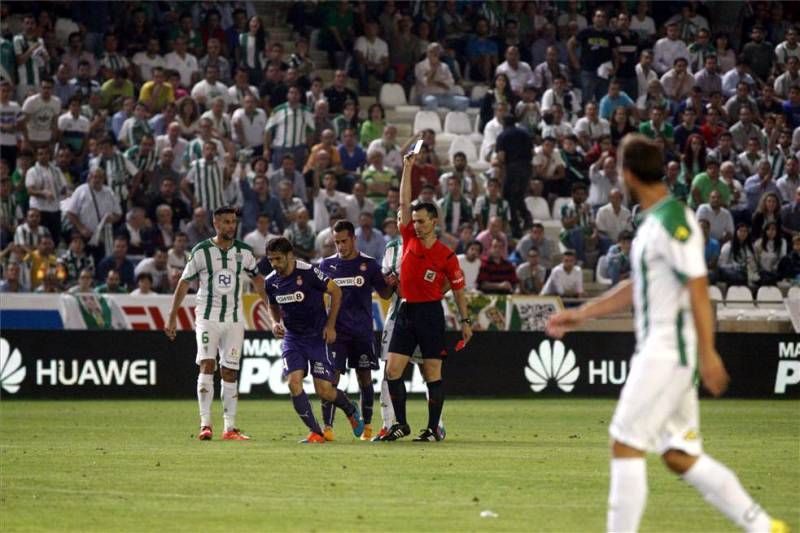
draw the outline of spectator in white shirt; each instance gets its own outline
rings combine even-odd
[[[148,38],[147,49],[139,52],[134,55],[132,61],[137,70],[137,78],[145,82],[153,79],[152,70],[155,67],[159,67],[164,68],[166,63],[164,57],[159,53],[160,49],[160,43],[157,37]]]
[[[690,57],[687,45],[679,37],[679,28],[677,23],[673,22],[667,25],[666,31],[667,35],[657,41],[653,49],[654,53],[654,67],[657,72],[662,75],[672,68],[676,59],[680,57],[685,58],[688,65]]]
[[[576,256],[574,250],[566,250],[563,254],[562,259],[562,263],[554,267],[543,288],[541,294],[544,295],[557,295],[562,297],[579,298],[583,296],[583,276],[581,268],[576,263]]]
[[[718,190],[712,190],[709,195],[709,202],[699,206],[696,213],[696,217],[698,221],[705,220],[709,222],[710,228],[710,234],[714,239],[718,240],[721,245],[728,241],[732,238],[734,231],[734,223],[733,218],[729,210],[722,206],[722,196]]]
[[[591,148],[592,144],[600,138],[600,137],[610,135],[610,123],[605,119],[599,117],[597,104],[593,101],[585,104],[585,116],[579,119],[575,124],[574,131],[578,138],[583,149],[587,151]]]
[[[174,40],[173,47],[173,52],[168,53],[165,57],[165,67],[169,70],[174,70],[179,73],[181,85],[186,88],[192,87],[193,83],[199,75],[199,67],[197,59],[195,56],[187,52],[187,44],[185,38],[179,36]]]
[[[449,68],[440,58],[442,51],[441,45],[437,43],[432,43],[428,45],[425,59],[416,64],[414,71],[418,94],[424,107],[430,110],[435,110],[439,106],[460,111],[465,111],[469,104],[469,98],[453,93],[454,82],[452,74]]]
[[[122,214],[119,200],[113,193],[109,187],[105,185],[106,175],[105,171],[99,167],[90,172],[87,182],[77,187],[69,201],[69,206],[66,214],[73,228],[80,232],[81,236],[88,241],[92,238],[101,222],[110,227],[120,220]]]
[[[476,240],[469,243],[466,249],[466,253],[457,255],[457,258],[461,269],[464,274],[466,290],[477,290],[477,280],[480,269],[483,249],[481,242]]]
[[[489,161],[494,153],[497,138],[502,131],[504,118],[509,114],[509,104],[506,102],[496,102],[494,106],[495,110],[495,117],[486,124],[483,134],[483,138],[480,150],[480,156],[482,160]]]
[[[638,89],[637,99],[647,94],[647,89],[650,82],[655,80],[659,80],[659,76],[653,67],[653,54],[651,50],[643,50],[640,55],[640,60],[635,69],[637,77]]]
[[[240,145],[253,151],[253,156],[260,157],[263,153],[264,132],[268,121],[268,117],[264,110],[257,107],[257,98],[250,94],[244,96],[243,106],[236,110],[231,117],[231,122],[233,130],[233,140]]]
[[[365,26],[365,35],[358,38],[354,45],[353,75],[359,80],[359,89],[362,94],[367,94],[369,90],[369,79],[372,75],[380,82],[388,81],[387,76],[389,72],[389,49],[387,43],[378,36],[378,24],[374,21],[368,21]]]
[[[197,103],[206,108],[210,108],[210,102],[216,98],[221,97],[227,102],[228,96],[228,87],[219,80],[219,68],[215,65],[208,65],[205,70],[205,78],[194,85],[191,92],[191,96]]]
[[[270,233],[270,229],[271,221],[269,215],[262,213],[258,215],[256,228],[248,234],[244,236],[244,242],[253,248],[254,254],[257,258],[263,257],[266,253],[266,245],[273,239],[280,236]]]
[[[152,287],[154,291],[164,294],[169,292],[170,288],[168,261],[168,247],[160,246],[155,251],[152,257],[142,259],[136,266],[134,270],[134,276],[138,277],[141,273],[149,273],[152,277],[153,282]]]
[[[509,78],[511,89],[520,97],[526,85],[533,80],[533,72],[529,64],[520,60],[520,54],[519,49],[515,46],[509,46],[505,53],[505,61],[496,68],[495,74],[503,73]]]
[[[60,202],[67,194],[67,185],[64,176],[60,169],[50,161],[50,148],[45,145],[37,148],[36,154],[37,160],[36,164],[25,173],[25,184],[30,200],[30,207],[38,209],[41,214],[41,224],[49,230],[55,245],[59,243],[61,231],[61,223]]]
[[[608,196],[609,202],[601,207],[597,213],[595,222],[598,232],[602,235],[608,237],[611,241],[616,242],[621,232],[626,230],[632,232],[632,219],[630,210],[622,204],[623,196],[621,190],[615,187],[611,189]]]
[[[334,172],[330,171],[326,171],[323,176],[323,188],[321,188],[314,199],[313,207],[314,209],[314,226],[317,233],[330,226],[330,217],[333,212],[338,212],[348,220],[353,219],[358,220],[358,214],[349,196],[342,192],[336,190],[337,178]]]
[[[172,169],[180,174],[183,170],[183,163],[185,158],[185,154],[189,143],[181,135],[181,131],[180,124],[176,122],[171,122],[168,127],[166,135],[161,135],[156,138],[156,151],[159,155],[167,147],[171,148],[173,155]]]
[[[614,155],[605,152],[589,169],[589,176],[591,183],[587,202],[595,209],[598,209],[609,201],[610,192],[618,185],[619,181],[617,174],[617,167]]]

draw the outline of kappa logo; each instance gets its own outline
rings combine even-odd
[[[6,339],[0,337],[0,388],[11,394],[18,392],[20,385],[23,381],[26,375],[26,370],[22,363],[22,355],[18,349],[11,350],[11,346]]]
[[[535,392],[540,392],[546,388],[550,382],[555,382],[559,389],[568,393],[572,391],[580,373],[580,368],[576,366],[576,358],[573,350],[566,351],[565,345],[559,340],[553,341],[543,340],[538,347],[538,353],[535,348],[530,351],[528,365],[525,369],[525,376],[530,383],[531,389]]]

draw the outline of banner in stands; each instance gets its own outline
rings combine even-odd
[[[172,297],[168,295],[141,296],[98,294],[83,294],[40,295],[34,294],[4,294],[0,304],[0,323],[3,329],[129,330],[142,331],[162,330],[168,318]],[[475,331],[543,331],[547,318],[562,308],[560,299],[556,297],[489,295],[471,293],[466,296],[470,312],[475,318]],[[242,300],[247,331],[268,331],[267,307],[255,294],[245,294]],[[178,313],[177,330],[189,331],[194,329],[194,297],[189,295]],[[382,331],[389,303],[373,294],[373,318],[375,331]],[[451,294],[445,301],[447,328],[454,331],[460,330],[457,308]]]
[[[0,395],[5,398],[194,398],[196,385],[195,340],[191,332],[181,332],[173,343],[159,331],[50,331],[4,330],[0,339]],[[451,353],[445,360],[445,381],[448,394],[464,396],[567,397],[616,397],[627,377],[635,338],[629,333],[573,333],[559,341],[537,333],[505,332],[478,332],[465,350]],[[717,335],[718,347],[732,379],[727,396],[743,398],[800,398],[800,343],[794,334],[736,334]],[[288,394],[288,388],[282,378],[281,342],[266,332],[248,332],[244,341],[239,385],[241,397],[263,397]],[[413,393],[423,393],[426,388],[415,366],[407,372],[407,389]],[[339,386],[354,394],[359,390],[354,375],[345,375]],[[448,346],[454,346],[458,338],[457,333],[448,333]],[[372,373],[377,386],[383,370]],[[314,390],[309,379],[306,384],[306,391]]]

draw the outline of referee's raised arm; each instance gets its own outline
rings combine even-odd
[[[400,185],[400,196],[398,218],[398,225],[411,223],[411,212],[412,192],[411,175],[417,154],[410,152],[404,155],[404,162]]]

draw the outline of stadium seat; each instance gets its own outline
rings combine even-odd
[[[485,85],[481,84],[476,84],[478,85],[473,86],[470,94],[470,98],[471,102],[476,103],[482,100],[488,91],[489,87]]]
[[[486,170],[490,167],[488,163],[478,160],[478,155],[477,148],[468,136],[458,135],[451,140],[448,150],[448,159],[452,164],[453,155],[458,152],[462,152],[466,155],[469,166],[478,173]]]
[[[571,201],[571,197],[560,197],[555,200],[553,205],[552,212],[552,219],[561,221],[561,210],[563,206]]]
[[[709,299],[713,302],[719,303],[724,301],[722,291],[715,285],[709,285],[708,290]]]
[[[787,299],[793,300],[798,299],[800,299],[800,287],[798,286],[793,286],[789,288],[787,295]]]
[[[758,289],[756,299],[759,309],[785,310],[785,307],[782,294],[779,288],[774,286],[763,286]]]
[[[754,308],[752,292],[748,286],[732,286],[728,288],[726,295],[726,307],[730,308],[745,309],[752,309]]]
[[[444,124],[444,132],[459,135],[469,135],[472,131],[472,127],[467,113],[456,111],[449,111],[445,117]]]
[[[596,281],[601,284],[610,286],[612,284],[612,280],[608,276],[608,256],[607,254],[598,258],[596,270]]]
[[[426,129],[431,129],[438,134],[438,133],[442,133],[442,125],[438,114],[433,111],[420,110],[415,114],[413,129],[413,133],[417,133]]]
[[[405,92],[402,86],[396,83],[386,83],[382,85],[380,92],[379,101],[384,107],[394,107],[407,104]]]
[[[525,198],[525,203],[526,207],[530,213],[533,220],[539,222],[551,220],[551,215],[547,201],[541,197],[536,197],[530,196]]]

